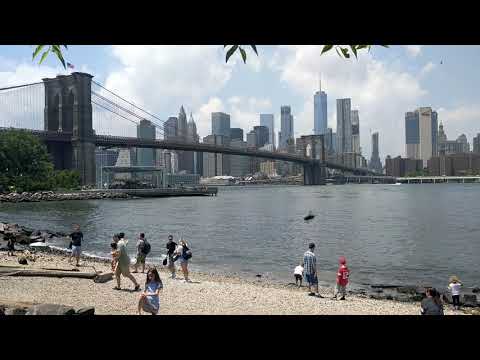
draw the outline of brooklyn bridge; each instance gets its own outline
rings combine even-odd
[[[45,78],[40,82],[0,88],[0,131],[7,131],[13,128],[32,133],[39,137],[46,145],[56,169],[60,170],[67,169],[77,170],[80,174],[82,185],[96,184],[95,147],[140,148],[149,148],[239,155],[298,163],[303,165],[304,185],[319,185],[325,183],[327,168],[339,170],[347,174],[360,175],[375,175],[365,168],[352,168],[336,163],[326,161],[324,142],[320,135],[320,141],[311,141],[301,153],[292,154],[275,151],[264,151],[256,149],[244,149],[227,146],[165,139],[165,130],[168,125],[158,116],[127,100],[93,80],[93,75],[74,71],[71,75],[59,75],[55,78]],[[148,119],[156,128],[158,139],[153,140],[143,139],[133,136],[135,127],[144,119]]]

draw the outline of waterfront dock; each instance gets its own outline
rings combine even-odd
[[[449,183],[480,183],[480,176],[423,176],[421,177],[401,177],[397,178],[397,183],[408,184],[421,184],[430,183],[434,184]]]

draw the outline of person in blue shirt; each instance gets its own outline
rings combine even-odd
[[[153,315],[157,314],[159,310],[159,294],[161,289],[163,289],[163,284],[156,268],[152,268],[148,270],[147,275],[145,286],[145,290],[140,297],[138,305],[138,312],[140,316],[142,314],[142,310]]]

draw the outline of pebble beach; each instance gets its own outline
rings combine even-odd
[[[160,315],[419,315],[420,303],[407,303],[388,300],[378,300],[358,295],[349,295],[345,301],[331,299],[333,288],[321,288],[320,292],[325,298],[311,297],[307,295],[307,289],[284,285],[272,284],[264,280],[249,280],[215,274],[191,273],[190,277],[193,282],[185,283],[181,271],[177,273],[177,279],[171,279],[167,270],[160,266],[159,270],[164,286],[160,296]],[[61,304],[76,307],[95,307],[95,313],[99,315],[136,315],[140,292],[134,292],[132,283],[128,279],[122,278],[122,290],[114,290],[115,280],[104,283],[97,283],[89,279],[3,276],[0,279],[0,301]],[[71,268],[67,255],[38,252],[35,260],[24,267],[31,269],[44,267]],[[86,258],[81,261],[80,271],[85,272],[101,271],[110,272],[110,264],[100,260]],[[9,257],[6,252],[0,252],[0,265],[18,266],[17,257]],[[146,274],[136,273],[134,275],[143,288]],[[445,305],[445,315],[464,314],[460,311],[456,311]]]

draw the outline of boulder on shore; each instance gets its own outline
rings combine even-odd
[[[52,304],[40,304],[38,305],[34,305],[28,309],[25,315],[73,315],[77,312],[71,307],[62,305]]]

